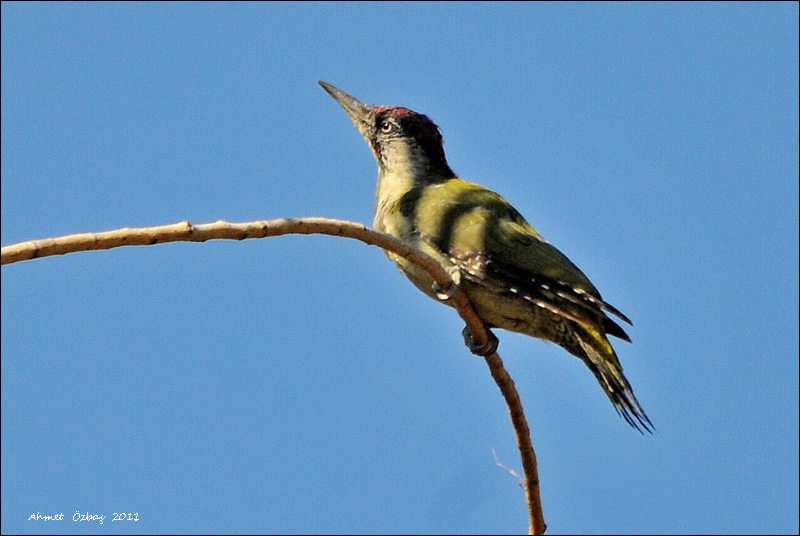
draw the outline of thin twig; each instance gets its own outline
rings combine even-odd
[[[232,239],[239,240],[289,234],[322,234],[357,239],[369,245],[374,245],[403,257],[426,270],[445,292],[453,285],[452,278],[439,262],[388,234],[379,232],[354,222],[323,218],[292,218],[236,223],[223,221],[194,225],[186,221],[168,225],[143,228],[125,228],[97,233],[85,233],[24,242],[3,247],[0,253],[0,264],[4,265],[26,260],[81,251],[108,249],[124,246],[148,245],[179,241],[202,242],[214,239]],[[496,352],[485,358],[492,375],[505,398],[516,434],[526,481],[526,496],[528,504],[531,534],[543,534],[546,529],[540,500],[537,464],[521,402],[513,382]],[[489,335],[483,322],[477,315],[463,290],[458,286],[450,300],[470,330],[474,343],[479,347],[488,343]]]
[[[530,431],[523,410],[521,401],[512,379],[504,367],[499,355],[495,352],[485,358],[493,377],[508,405],[511,420],[515,430],[525,476],[525,484],[526,496],[529,512],[530,525],[529,530],[530,534],[543,534],[546,530],[540,496],[540,485],[536,457],[530,437]]]

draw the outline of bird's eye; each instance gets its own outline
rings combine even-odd
[[[386,133],[390,133],[394,129],[394,125],[390,122],[385,120],[381,123],[380,128],[381,132]]]

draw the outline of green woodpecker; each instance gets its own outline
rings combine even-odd
[[[489,328],[496,327],[554,342],[584,361],[595,376],[620,415],[634,428],[650,431],[653,426],[636,398],[607,335],[631,342],[624,330],[605,313],[610,313],[630,324],[628,318],[606,302],[586,276],[563,254],[540,235],[509,202],[495,192],[457,177],[446,162],[440,130],[428,117],[403,107],[367,105],[326,82],[319,84],[343,107],[372,150],[378,165],[374,228],[398,238],[435,258],[456,277],[477,313]],[[397,255],[387,253],[405,275],[423,292],[434,298],[441,297],[428,273]],[[496,350],[497,338],[486,348],[470,348],[476,353],[486,354]]]

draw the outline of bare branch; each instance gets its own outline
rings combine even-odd
[[[376,246],[405,258],[426,270],[445,293],[452,294],[451,302],[467,325],[477,346],[486,345],[490,338],[483,321],[478,317],[466,295],[460,287],[456,287],[454,293],[450,292],[454,283],[450,275],[435,259],[407,245],[390,235],[376,231],[358,223],[324,218],[292,218],[236,223],[223,221],[194,225],[187,221],[161,226],[141,228],[125,228],[97,233],[84,233],[24,242],[3,247],[0,253],[0,263],[4,265],[26,260],[81,251],[109,249],[124,246],[137,246],[179,241],[202,242],[214,239],[227,239],[240,240],[290,234],[321,234],[351,238]],[[513,381],[504,367],[497,352],[485,357],[492,375],[505,398],[516,434],[526,481],[526,495],[529,511],[531,534],[543,534],[546,529],[541,505],[537,464],[521,402]]]
[[[508,406],[511,420],[515,430],[525,476],[525,484],[526,496],[529,512],[530,525],[529,530],[530,534],[542,534],[546,531],[540,495],[540,485],[536,457],[530,437],[530,431],[523,410],[522,404],[512,379],[504,367],[499,355],[495,352],[485,358],[494,379],[505,399]]]

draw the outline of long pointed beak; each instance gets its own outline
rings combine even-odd
[[[319,79],[319,84],[343,107],[361,134],[368,140],[369,140],[373,127],[372,120],[375,111],[375,107],[366,104],[356,99],[347,93]]]

